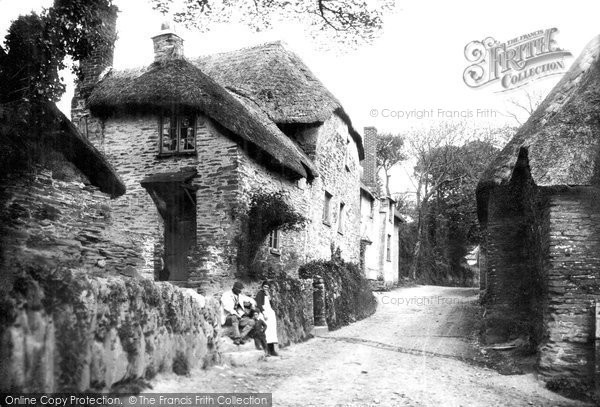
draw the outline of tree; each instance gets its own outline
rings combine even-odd
[[[446,122],[438,125],[416,131],[411,134],[409,140],[409,154],[417,161],[414,171],[416,191],[416,238],[410,272],[411,278],[416,279],[424,243],[428,243],[428,237],[436,238],[435,228],[438,224],[435,218],[442,213],[445,221],[451,220],[456,224],[468,222],[470,227],[477,224],[474,215],[474,192],[479,176],[497,153],[499,147],[504,145],[514,130],[508,126],[496,129],[471,129],[463,122]],[[447,223],[445,227],[450,227],[452,223]],[[431,209],[432,198],[434,205]],[[472,230],[466,234],[473,234]],[[425,231],[428,224],[429,230]]]
[[[65,59],[68,55],[76,62],[89,56],[94,49],[112,46],[112,40],[104,35],[102,16],[112,5],[111,0],[55,0],[53,7],[45,10],[41,13],[22,16],[13,22],[5,39],[5,47],[0,46],[0,139],[3,147],[0,151],[0,177],[5,176],[11,171],[36,161],[37,154],[42,152],[39,147],[44,129],[50,128],[48,120],[53,120],[52,115],[45,115],[47,103],[59,100],[66,89],[59,71],[65,67]]]
[[[176,22],[182,23],[189,27],[204,31],[208,31],[216,24],[227,22],[239,22],[257,31],[263,30],[270,27],[277,20],[300,21],[309,28],[309,33],[315,38],[321,38],[323,33],[327,34],[328,40],[337,40],[345,43],[370,41],[382,28],[384,12],[392,8],[395,2],[391,0],[372,0],[368,2],[361,0],[242,0],[234,2],[227,0],[184,0],[176,4],[176,0],[151,0],[155,9],[165,14],[169,13],[173,15]]]
[[[507,111],[507,115],[515,120],[519,126],[523,124],[535,111],[544,100],[547,92],[537,91],[529,92],[528,90],[524,90],[522,96],[509,99],[509,102],[511,106]]]
[[[377,172],[383,169],[385,178],[385,186],[386,196],[390,196],[389,181],[390,176],[389,173],[390,169],[401,161],[405,160],[407,157],[404,151],[404,139],[401,135],[387,133],[383,133],[377,136],[376,151],[376,156]]]
[[[5,49],[0,46],[0,104],[18,101],[58,101],[64,92],[65,86],[59,72],[66,67],[65,60],[68,55],[76,62],[87,58],[93,50],[112,46],[112,39],[104,36],[102,16],[112,5],[111,0],[55,0],[53,7],[45,10],[39,15],[34,13],[19,17],[11,26],[5,41]]]

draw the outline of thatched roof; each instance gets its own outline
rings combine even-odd
[[[124,184],[119,177],[104,155],[93,146],[58,108],[54,103],[47,101],[17,101],[0,106],[0,143],[5,147],[0,154],[0,167],[2,171],[0,177],[10,177],[23,172],[31,172],[34,165],[49,164],[48,158],[54,157],[53,152],[59,152],[65,160],[71,163],[85,175],[89,181],[103,192],[114,198],[124,194],[126,189]]]
[[[192,61],[204,72],[232,93],[244,96],[255,103],[277,124],[298,124],[323,123],[335,113],[345,122],[358,147],[360,160],[364,158],[364,151],[361,136],[353,127],[350,119],[339,102],[316,77],[297,55],[285,48],[280,41],[228,52],[200,57]]]
[[[71,162],[84,173],[92,184],[97,186],[103,192],[108,194],[113,198],[123,195],[126,191],[126,187],[114,169],[103,154],[99,151],[86,139],[66,116],[58,109],[54,103],[47,103],[49,113],[55,116],[57,120],[58,129],[46,136],[52,138],[52,147],[58,150]]]
[[[169,108],[176,105],[203,112],[229,131],[263,150],[278,164],[302,177],[314,177],[317,172],[312,162],[291,139],[284,135],[272,121],[259,109],[250,102],[233,95],[191,63],[184,59],[175,59],[165,62],[155,63],[145,68],[111,72],[97,84],[88,101],[91,111],[99,115],[106,115],[118,109],[139,110],[150,108]]]
[[[600,35],[590,42],[568,71],[525,124],[518,131],[483,174],[478,185],[478,195],[491,187],[509,182],[515,168],[519,154],[523,151],[522,157],[527,157],[532,177],[537,186],[600,185],[600,87]]]

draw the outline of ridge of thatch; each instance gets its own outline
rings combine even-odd
[[[230,92],[243,96],[257,104],[268,116],[273,121],[278,124],[299,123],[303,124],[322,123],[334,114],[338,115],[347,126],[350,133],[357,145],[360,160],[364,158],[364,150],[361,136],[354,128],[349,117],[338,100],[317,78],[298,56],[287,49],[280,41],[276,41],[233,51],[203,56],[191,61]]]
[[[510,182],[520,154],[524,151],[523,157],[527,157],[531,175],[537,186],[600,185],[600,34],[590,42],[568,71],[527,121],[483,173],[478,185],[478,195],[488,188]]]
[[[240,100],[195,66],[185,59],[174,59],[164,62],[155,62],[148,67],[110,73],[96,85],[88,101],[91,110],[96,114],[105,115],[119,109],[167,108],[177,105],[203,112],[229,131],[255,145],[272,157],[277,163],[302,177],[312,178],[318,174],[313,163],[263,112]]]

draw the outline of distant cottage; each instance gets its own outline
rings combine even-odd
[[[293,274],[302,263],[315,258],[329,258],[332,250],[339,248],[344,259],[358,263],[360,252],[360,163],[364,156],[361,137],[338,101],[315,77],[299,58],[278,42],[191,60],[184,58],[182,39],[166,25],[154,39],[155,60],[149,67],[120,71],[111,70],[112,55],[97,55],[82,65],[87,77],[77,88],[72,111],[73,121],[108,158],[126,185],[127,193],[112,203],[114,219],[130,231],[130,238],[138,243],[144,260],[143,273],[207,291],[225,286],[239,270],[237,261],[241,226],[236,210],[255,190],[285,191],[294,207],[311,221],[304,230],[297,232],[273,232],[261,249],[258,261],[265,267],[279,268]]]
[[[373,288],[389,288],[398,283],[399,275],[399,257],[400,229],[403,219],[397,211],[393,197],[378,196],[376,157],[377,129],[373,127],[365,127],[364,132],[365,158],[362,163],[363,169],[360,192],[361,200],[361,227],[360,231],[361,237],[361,265],[366,277],[375,282]]]
[[[479,218],[487,239],[481,250],[486,263],[482,270],[481,282],[487,311],[487,338],[491,343],[527,334],[539,352],[539,368],[547,379],[564,378],[589,385],[598,368],[598,321],[595,310],[600,300],[600,188],[600,36],[591,41],[567,73],[484,173],[479,183],[477,193]]]

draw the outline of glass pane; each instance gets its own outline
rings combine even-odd
[[[172,123],[169,117],[163,117],[162,123],[161,144],[162,152],[171,152],[176,150],[176,140],[174,139],[175,135],[174,129],[171,127]]]
[[[188,129],[187,127],[187,134],[184,141],[183,146],[183,150],[190,151],[196,150],[195,149],[195,144],[194,129],[193,127],[189,127]]]

